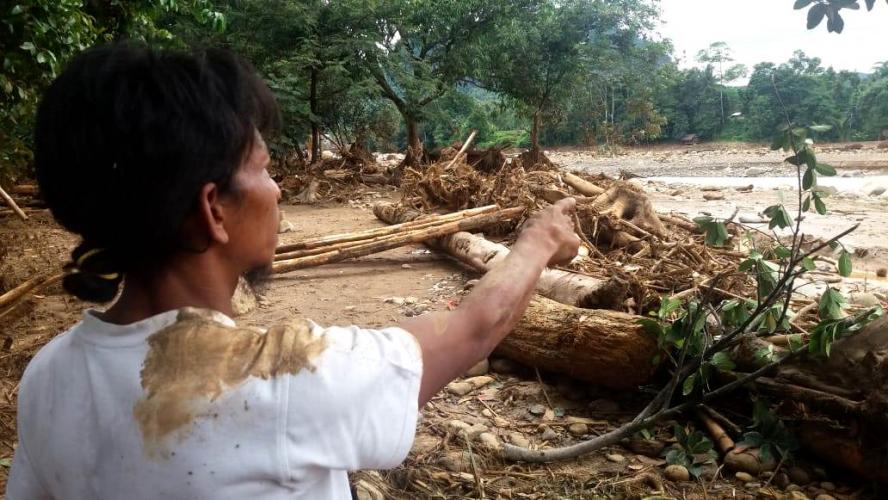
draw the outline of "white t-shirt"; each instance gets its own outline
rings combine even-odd
[[[218,313],[187,309],[167,312],[124,327],[103,322],[92,312],[86,312],[82,321],[47,344],[28,365],[20,387],[18,409],[19,440],[7,488],[8,500],[63,499],[350,499],[347,470],[392,468],[405,459],[414,439],[422,364],[419,347],[412,335],[401,329],[321,328],[311,322],[288,328],[274,327],[265,332],[236,327],[232,320]],[[188,321],[198,326],[183,333],[175,329]],[[213,340],[235,338],[235,342]]]

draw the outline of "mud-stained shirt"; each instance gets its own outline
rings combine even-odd
[[[322,328],[311,322],[297,321],[263,330],[237,327],[231,319],[217,312],[185,309],[167,312],[130,325],[115,325],[101,321],[95,312],[87,311],[81,322],[46,345],[29,364],[20,386],[18,414],[19,439],[7,488],[8,500],[57,499],[349,499],[347,470],[392,468],[405,458],[413,442],[418,413],[417,403],[422,367],[419,345],[409,333],[400,329]]]

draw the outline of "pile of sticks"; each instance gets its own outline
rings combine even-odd
[[[463,231],[472,231],[520,217],[526,211],[523,207],[500,209],[495,204],[442,215],[428,216],[400,224],[370,230],[319,237],[277,247],[273,270],[276,274],[289,272],[300,269],[328,264],[381,252],[406,245],[419,243]]]

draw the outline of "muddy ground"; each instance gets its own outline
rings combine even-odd
[[[541,447],[563,445],[605,432],[632,418],[645,402],[645,393],[614,393],[584,386],[574,381],[492,358],[488,370],[478,367],[471,391],[444,391],[423,409],[418,438],[407,462],[395,471],[359,473],[354,478],[362,494],[409,498],[576,498],[661,496],[679,498],[855,498],[876,496],[874,488],[802,455],[796,466],[786,465],[783,470],[794,484],[787,484],[782,476],[738,477],[715,466],[706,467],[701,479],[677,483],[663,478],[664,460],[634,447],[615,446],[575,461],[549,465],[507,464],[484,449],[479,436],[487,432],[497,440]],[[410,246],[354,261],[299,271],[272,279],[262,290],[258,308],[236,319],[244,324],[263,325],[294,315],[310,318],[322,324],[355,324],[372,327],[395,324],[406,316],[455,306],[476,274],[420,246]],[[576,150],[552,152],[553,159],[568,168],[618,175],[621,170],[650,178],[637,179],[651,194],[656,208],[695,216],[704,212],[726,217],[739,208],[739,214],[749,218],[777,200],[791,201],[791,190],[766,180],[790,174],[780,163],[781,156],[750,145],[701,145],[688,148],[677,146],[643,149],[612,157]],[[840,188],[830,202],[835,214],[825,218],[810,216],[811,234],[823,237],[856,223],[862,225],[849,241],[858,252],[856,276],[846,286],[883,293],[887,285],[875,277],[875,270],[888,264],[888,244],[881,235],[888,218],[888,197],[869,193],[888,171],[888,150],[869,144],[860,149],[831,148],[820,158],[837,166],[846,179],[859,179],[850,187]],[[15,399],[21,372],[36,350],[55,335],[74,324],[88,305],[68,297],[56,286],[40,293],[12,315],[0,320],[0,486],[3,490],[15,440]],[[55,225],[48,214],[36,212],[28,223],[0,214],[0,293],[35,274],[59,270],[76,240]],[[366,188],[347,202],[283,207],[295,230],[281,235],[282,244],[321,234],[338,233],[379,226],[370,209],[371,202],[395,197],[393,190]],[[721,178],[710,179],[719,191],[705,190],[705,177],[747,177],[754,190],[740,193]],[[667,422],[654,433],[669,440],[672,426]],[[725,199],[706,201],[703,194],[721,193]],[[475,439],[457,437],[461,429],[468,429]],[[728,416],[742,423],[747,416],[740,412]]]

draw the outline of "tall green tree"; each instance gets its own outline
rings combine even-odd
[[[728,83],[735,81],[745,76],[748,72],[746,66],[739,64],[729,64],[734,62],[732,51],[725,42],[719,41],[713,43],[706,49],[701,50],[697,55],[696,60],[699,62],[713,65],[718,78],[720,107],[721,126],[724,127],[726,118],[725,113],[725,97],[724,86]]]
[[[376,28],[373,47],[364,54],[364,61],[384,97],[390,100],[400,112],[406,126],[408,147],[412,158],[418,158],[423,150],[419,127],[427,106],[453,89],[456,84],[466,81],[474,72],[473,61],[488,48],[478,45],[483,36],[515,13],[514,4],[521,0],[465,0],[444,2],[433,0],[388,0],[370,4]]]
[[[94,44],[122,39],[134,39],[155,42],[170,41],[174,36],[159,24],[160,20],[173,15],[191,16],[208,30],[224,28],[224,17],[214,9],[208,0],[111,0],[102,2],[83,0],[13,0],[0,7],[0,125],[0,177],[23,170],[31,160],[30,140],[34,114],[41,92],[55,77],[71,57]]]

